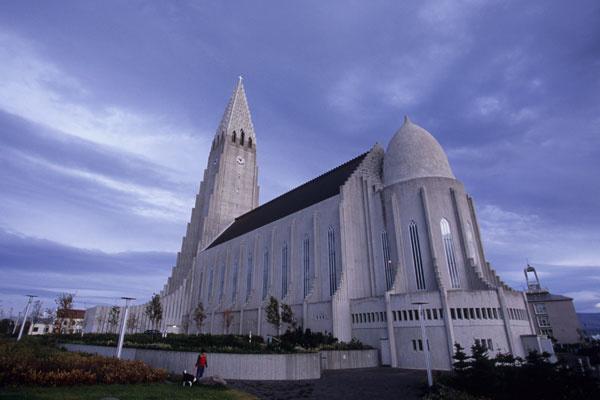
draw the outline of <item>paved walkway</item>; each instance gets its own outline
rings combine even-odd
[[[368,369],[325,371],[320,380],[298,381],[243,381],[231,382],[233,386],[250,393],[262,399],[275,400],[311,399],[346,400],[376,400],[397,399],[417,400],[422,396],[425,377],[424,372],[387,368],[371,368]]]

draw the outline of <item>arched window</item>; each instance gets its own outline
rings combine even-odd
[[[248,140],[248,147],[251,148],[252,148],[253,140],[252,142],[252,137],[249,137]]]
[[[244,145],[245,134],[243,130],[241,130],[240,139],[240,145]]]
[[[264,251],[263,266],[263,275],[262,296],[262,300],[266,299],[268,290],[269,272],[269,252],[267,248],[266,247]]]
[[[246,300],[247,302],[251,294],[252,286],[253,264],[253,256],[252,251],[249,246],[248,250],[247,261],[246,285]]]
[[[236,131],[233,131],[232,138],[232,142],[234,142],[235,144],[237,137]]]
[[[409,229],[411,244],[412,255],[415,273],[417,289],[420,290],[425,290],[426,288],[423,266],[420,244],[417,225],[414,220],[409,225]]]
[[[214,269],[213,267],[210,271],[209,275],[208,288],[208,295],[207,297],[209,301],[212,300],[213,293],[214,275]]]
[[[282,258],[281,262],[282,274],[282,298],[283,298],[287,295],[288,291],[288,251],[287,242],[284,242],[282,249]]]
[[[383,262],[386,284],[386,289],[390,290],[393,284],[394,272],[390,254],[388,235],[386,231],[382,231],[382,242]]]
[[[303,260],[304,288],[303,292],[305,297],[307,296],[310,289],[310,243],[309,236],[305,235],[302,245],[303,253]]]
[[[231,299],[232,303],[235,303],[237,295],[238,278],[239,266],[237,259],[234,264],[233,270],[232,283],[232,295]]]
[[[223,299],[224,292],[225,276],[225,265],[223,264],[220,271],[220,275],[219,292],[219,301],[220,303]]]
[[[333,295],[337,289],[337,281],[336,258],[336,251],[335,230],[331,225],[328,229],[328,253],[329,267],[330,289],[330,295]]]
[[[460,281],[454,253],[452,233],[451,232],[449,222],[443,217],[440,222],[440,226],[445,253],[449,272],[451,281],[452,288],[460,288]]]

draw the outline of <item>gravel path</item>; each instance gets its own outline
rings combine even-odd
[[[400,399],[415,400],[420,399],[423,392],[424,373],[420,371],[405,370],[388,368],[372,368],[368,369],[325,371],[320,380],[296,381],[232,381],[231,385],[256,396],[261,399],[276,400],[310,399],[347,400],[373,400]]]

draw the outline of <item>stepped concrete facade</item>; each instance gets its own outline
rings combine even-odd
[[[164,313],[159,329],[166,332],[198,333],[192,315],[200,302],[208,315],[200,332],[218,334],[229,333],[263,335],[278,334],[266,320],[265,308],[271,295],[291,307],[299,325],[314,331],[330,332],[341,341],[356,339],[380,349],[382,362],[398,367],[425,368],[424,349],[429,344],[434,369],[449,369],[455,342],[468,349],[477,342],[491,351],[526,356],[522,338],[535,334],[525,295],[505,285],[486,260],[473,200],[453,173],[444,150],[431,134],[405,117],[404,125],[391,137],[387,150],[376,144],[362,155],[258,207],[257,162],[257,141],[241,78],[235,89],[215,136],[194,209],[172,274],[160,294]],[[132,310],[138,321],[137,330],[152,329],[141,304]],[[420,322],[425,322],[427,338],[424,342],[420,328]],[[104,313],[99,311],[94,318],[101,320]]]

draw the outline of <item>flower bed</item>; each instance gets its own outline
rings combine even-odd
[[[31,341],[19,343],[7,341],[0,341],[0,387],[11,385],[56,386],[103,383],[108,384],[120,383],[122,384],[160,382],[165,380],[167,376],[166,371],[150,367],[141,361],[127,361],[80,353],[70,353],[48,346],[37,344]]]

